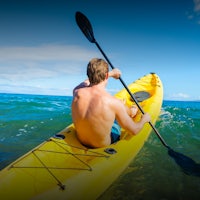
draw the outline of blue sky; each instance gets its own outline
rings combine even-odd
[[[200,0],[125,0],[121,1],[91,0],[0,0],[0,92],[13,93],[43,94],[58,95],[72,95],[72,88],[86,78],[86,66],[89,60],[94,57],[103,57],[96,46],[87,40],[78,27],[75,21],[75,15],[76,11],[80,11],[88,17],[93,27],[95,38],[111,61],[113,65],[122,71],[122,78],[127,85],[136,79],[150,72],[154,72],[158,74],[164,85],[164,100],[200,100],[200,55]],[[109,80],[108,89],[113,95],[118,90],[122,88],[121,81]]]

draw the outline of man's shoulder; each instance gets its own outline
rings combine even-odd
[[[121,100],[120,100],[114,96],[113,96],[110,94],[106,95],[107,99],[108,98],[111,103],[112,104],[117,105],[121,104]]]
[[[87,80],[83,82],[76,86],[73,91],[76,92],[77,92],[81,89],[87,88],[88,86],[89,85]]]
[[[75,88],[73,91],[73,96],[80,96],[78,97],[83,96],[87,96],[87,92],[86,88],[82,87],[78,88]]]

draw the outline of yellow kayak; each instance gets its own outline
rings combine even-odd
[[[0,195],[1,199],[9,200],[17,198],[21,200],[36,199],[53,199],[64,200],[75,199],[97,199],[117,178],[135,157],[140,150],[147,139],[151,131],[151,126],[147,123],[137,136],[130,136],[126,131],[122,129],[121,140],[104,148],[90,149],[80,144],[76,137],[76,131],[72,123],[55,136],[47,140],[0,171]],[[135,96],[143,110],[151,115],[151,121],[154,125],[159,115],[163,99],[163,87],[160,79],[154,72],[142,77],[129,85],[128,88]],[[129,107],[134,104],[126,90],[124,88],[115,95],[117,98],[126,99],[126,103]],[[134,120],[139,120],[141,114],[139,111]]]

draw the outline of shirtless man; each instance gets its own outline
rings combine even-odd
[[[140,131],[145,123],[150,121],[150,116],[146,113],[142,116],[139,122],[135,122],[131,119],[136,113],[137,110],[126,107],[122,101],[109,94],[106,90],[106,86],[109,78],[110,77],[117,79],[120,77],[121,73],[118,69],[114,69],[110,71],[107,63],[103,59],[93,58],[88,64],[87,69],[87,73],[88,79],[83,82],[74,88],[73,92],[72,113],[72,117],[77,133],[78,138],[82,144],[94,148],[103,147],[109,145],[114,142],[118,140],[120,136],[120,129],[119,125],[129,132],[130,134],[135,135]],[[118,139],[115,138],[117,129]],[[114,129],[114,137],[112,133]],[[114,123],[116,119],[117,123]]]

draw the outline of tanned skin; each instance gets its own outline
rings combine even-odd
[[[77,136],[81,143],[85,145],[93,148],[97,148],[106,146],[111,144],[111,129],[115,119],[116,119],[119,125],[130,133],[130,134],[135,135],[141,130],[144,124],[150,121],[150,116],[147,112],[142,116],[139,122],[134,122],[132,118],[137,112],[137,107],[128,108],[128,107],[124,105],[123,101],[120,100],[111,95],[106,91],[106,87],[109,77],[112,77],[116,79],[120,78],[121,72],[116,68],[106,74],[106,78],[98,84],[94,85],[90,84],[89,80],[86,80],[74,88],[73,95],[72,110],[72,114],[73,122],[76,128]]]

